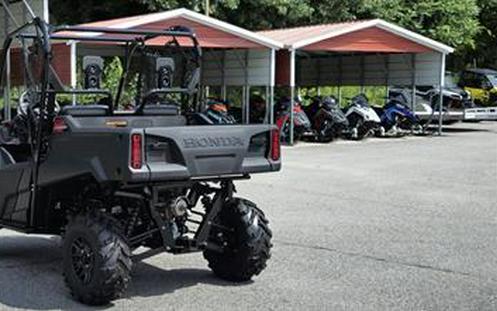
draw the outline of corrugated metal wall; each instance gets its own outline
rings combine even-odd
[[[302,56],[297,58],[297,85],[302,86],[358,85],[378,86],[389,85],[409,85],[413,84],[413,78],[416,85],[434,85],[439,84],[441,63],[441,57],[440,53],[430,52],[429,53],[411,54],[363,54],[321,57],[310,57]]]
[[[271,67],[271,50],[230,50],[226,51],[214,50],[204,50],[202,74],[202,84],[206,86],[242,86],[246,85],[253,86],[270,86],[274,83],[271,79],[270,71]]]

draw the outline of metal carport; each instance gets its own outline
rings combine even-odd
[[[446,56],[455,50],[448,46],[403,28],[379,19],[371,20],[264,31],[258,33],[283,43],[285,48],[277,52],[276,69],[276,85],[289,87],[291,91],[291,97],[293,101],[297,87],[344,86],[373,86],[410,85],[414,90],[416,86],[435,86],[439,87],[444,85],[445,62]],[[439,110],[439,132],[441,133],[442,114]],[[293,143],[293,130],[291,130],[291,143]],[[293,120],[293,109],[290,116]]]
[[[122,29],[166,29],[170,27],[179,25],[189,27],[195,31],[200,45],[203,49],[202,70],[202,85],[207,90],[211,87],[219,87],[224,98],[228,87],[239,87],[243,88],[242,110],[245,123],[249,123],[248,115],[250,98],[250,88],[256,86],[264,87],[267,91],[266,98],[267,103],[266,120],[270,122],[273,104],[275,61],[276,50],[284,47],[281,43],[261,35],[213,18],[185,9],[178,9],[169,11],[84,24],[79,26],[108,27]],[[61,77],[73,87],[77,86],[77,57],[88,55],[115,55],[116,49],[123,50],[123,47],[111,44],[90,44],[74,41],[69,48],[70,59],[58,58],[55,62],[70,62],[70,77]],[[154,46],[166,43],[152,40],[146,43]]]

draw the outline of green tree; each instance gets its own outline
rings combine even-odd
[[[497,65],[496,25],[497,21],[497,0],[326,0],[210,0],[210,12],[212,16],[247,29],[257,30],[325,23],[330,23],[358,19],[381,18],[455,47],[457,52],[451,59],[459,68],[476,59],[479,65]],[[199,12],[205,12],[205,0],[89,0],[84,2],[78,1],[50,0],[55,23],[79,23],[166,10],[184,7]]]
[[[476,64],[481,67],[490,67],[497,68],[497,0],[479,0],[480,12],[479,19],[482,26],[480,32],[477,37],[476,44],[476,49],[467,52],[467,61],[472,62],[476,59]]]
[[[253,30],[257,30],[296,26],[306,25],[318,23],[333,22],[354,19],[354,15],[351,8],[353,8],[363,0],[349,0],[345,1],[337,0],[330,0],[326,1],[318,0],[231,0],[217,1],[211,0],[210,11],[211,15],[215,17],[236,25]],[[142,4],[146,4],[152,10],[162,10],[180,7],[184,7],[201,12],[205,12],[205,0],[140,0]]]
[[[61,24],[78,24],[86,22],[96,21],[108,19],[147,13],[149,10],[149,6],[137,0],[94,0],[78,1],[56,0],[50,0],[50,7],[52,23]]]

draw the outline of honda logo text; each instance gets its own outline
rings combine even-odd
[[[183,144],[184,148],[205,148],[226,147],[236,147],[240,146],[240,147],[244,146],[243,140],[238,137],[200,137],[198,138],[187,138],[183,139]]]

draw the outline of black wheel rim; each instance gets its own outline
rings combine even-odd
[[[91,282],[94,268],[95,256],[93,251],[89,243],[83,238],[79,237],[74,240],[71,247],[72,264],[73,268],[75,274],[78,278],[83,284],[87,284]]]

